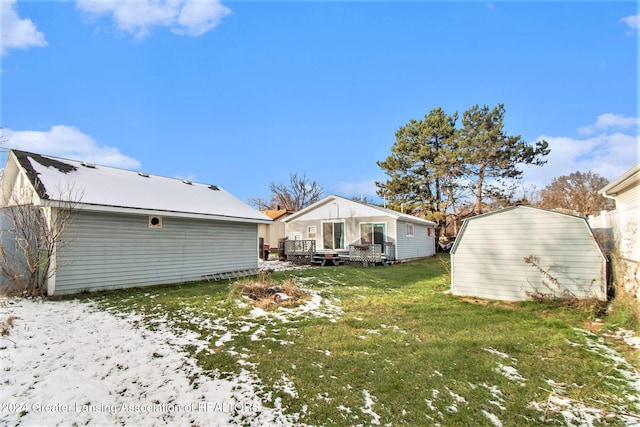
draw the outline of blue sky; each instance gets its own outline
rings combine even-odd
[[[290,173],[304,174],[324,187],[325,195],[366,196],[376,201],[374,181],[386,178],[375,162],[389,156],[396,130],[413,118],[419,119],[435,107],[460,114],[475,104],[494,106],[505,103],[505,129],[531,142],[546,138],[552,150],[545,167],[526,169],[525,182],[540,189],[558,175],[591,170],[612,180],[639,161],[638,62],[638,7],[636,2],[360,2],[153,0],[121,1],[2,1],[1,123],[5,146],[219,185],[242,200],[269,197],[269,182],[288,183]]]

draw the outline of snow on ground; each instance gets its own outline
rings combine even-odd
[[[179,336],[159,326],[152,331],[139,322],[135,328],[131,321],[97,309],[92,304],[75,301],[45,301],[2,299],[0,303],[0,319],[13,318],[13,326],[8,336],[0,338],[0,363],[2,371],[0,425],[51,425],[153,425],[227,425],[234,420],[253,425],[292,424],[279,408],[265,408],[255,396],[260,387],[259,380],[246,370],[231,380],[202,375],[202,371],[182,348],[186,345],[197,343],[198,338],[187,333]]]
[[[267,261],[261,260],[259,262],[259,272],[278,271],[310,268],[310,265],[300,264],[296,264],[290,261],[272,260],[271,259]]]
[[[174,318],[170,319],[164,314],[138,314],[99,309],[90,302],[0,299],[0,321],[14,320],[8,336],[0,337],[0,425],[132,425],[141,426],[164,425],[299,425],[299,414],[284,415],[280,397],[271,402],[258,399],[263,387],[244,351],[227,344],[238,334],[246,334],[252,341],[269,340],[285,345],[295,344],[287,338],[295,337],[295,322],[307,316],[323,317],[333,322],[345,314],[341,308],[316,292],[312,292],[312,298],[299,308],[270,311],[254,308],[245,316],[233,319],[223,312],[202,313],[191,307],[176,310]],[[608,347],[601,338],[582,330],[576,330],[576,340],[567,343],[602,355],[604,380],[620,388],[619,419],[637,423],[637,417],[625,417],[623,409],[632,413],[640,410],[640,374],[619,355]],[[567,398],[564,386],[549,379],[550,395],[541,402],[529,402],[529,407],[540,412],[540,422],[550,413],[560,413],[568,425],[595,425],[606,421],[608,415],[601,410]],[[237,357],[241,369],[239,374],[228,375],[223,378],[202,370],[184,349],[188,346],[210,352],[210,342]],[[425,399],[425,416],[435,423],[446,418],[438,406],[455,413],[468,403],[467,398],[454,392],[456,385],[452,384],[441,392],[433,388],[432,399]],[[470,386],[486,388],[488,401],[483,414],[492,425],[501,427],[500,413],[506,410],[504,394],[497,386],[482,383]],[[527,380],[515,369],[518,360],[493,348],[483,349],[496,357],[495,370],[511,380],[524,385]],[[375,410],[377,398],[363,389],[364,404],[359,408],[336,407],[346,415],[358,412],[370,418],[369,424],[383,424]],[[298,394],[293,379],[284,374],[270,386],[295,398]],[[275,270],[297,268],[288,262],[268,261],[259,267]],[[613,337],[637,345],[635,335],[627,331],[618,331]],[[206,336],[178,327],[184,321],[200,325]],[[378,335],[389,326],[380,324],[380,329],[367,330],[369,336]],[[330,351],[317,350],[331,357]],[[248,305],[238,301],[239,307]]]

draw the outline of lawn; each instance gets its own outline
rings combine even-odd
[[[290,278],[299,288],[310,292],[310,299],[298,307],[255,307],[237,293],[229,292],[234,282],[223,281],[125,290],[82,297],[111,313],[149,329],[168,328],[177,335],[194,337],[184,348],[196,360],[202,376],[249,383],[262,408],[278,409],[285,424],[323,425],[531,425],[547,423],[565,425],[625,425],[640,421],[640,374],[611,346],[624,344],[621,340],[603,339],[604,332],[589,332],[601,328],[590,305],[577,307],[529,302],[513,304],[462,299],[448,294],[448,257],[438,257],[409,263],[373,268],[342,266],[277,271],[259,279],[281,284]],[[238,423],[255,424],[258,413],[243,411],[235,419]]]

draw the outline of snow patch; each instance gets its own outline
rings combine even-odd
[[[370,394],[366,389],[362,392],[365,402],[364,408],[360,408],[362,413],[368,415],[372,416],[371,424],[376,425],[380,425],[380,416],[373,411],[374,401]]]
[[[291,424],[293,420],[284,415],[282,408],[266,408],[256,394],[262,387],[256,375],[242,368],[239,374],[223,378],[216,372],[204,372],[183,348],[193,346],[199,351],[208,351],[208,342],[202,340],[199,334],[190,331],[176,333],[160,322],[153,324],[153,331],[143,324],[139,315],[122,318],[104,310],[97,310],[94,304],[75,301],[13,300],[1,299],[0,304],[0,317],[12,316],[16,319],[8,337],[1,343],[0,362],[3,368],[3,380],[0,384],[0,394],[4,403],[17,410],[0,413],[0,424],[7,425],[112,425],[116,424],[144,426],[165,425],[227,425],[239,420],[248,425]],[[218,341],[224,343],[231,336],[224,334]]]

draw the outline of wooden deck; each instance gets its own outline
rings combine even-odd
[[[359,265],[364,267],[389,264],[393,261],[393,257],[386,253],[393,251],[393,245],[350,245],[346,250],[316,250],[316,244],[315,240],[293,240],[285,242],[284,246],[286,259],[293,262],[303,264],[312,264],[322,266],[336,266],[346,264]]]

